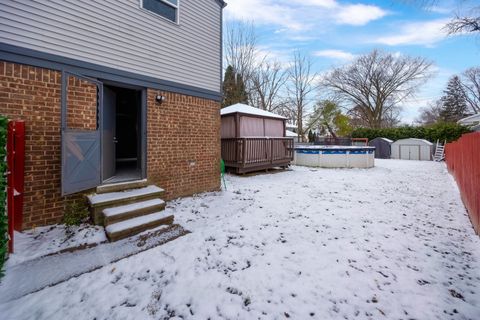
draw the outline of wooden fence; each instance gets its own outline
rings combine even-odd
[[[221,144],[221,153],[227,167],[235,168],[237,173],[266,169],[277,166],[287,166],[293,158],[293,138],[272,138],[256,137],[254,138],[230,138],[222,139]]]
[[[480,131],[474,133],[464,134],[459,140],[447,144],[445,150],[445,157],[448,169],[453,176],[454,176],[460,190],[462,199],[469,213],[470,218],[476,232],[480,235]]]

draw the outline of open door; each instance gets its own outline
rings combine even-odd
[[[101,183],[101,148],[100,125],[102,120],[101,113],[101,106],[103,99],[103,86],[101,82],[85,77],[66,72],[62,72],[62,113],[61,117],[62,139],[62,195],[66,195],[71,194],[96,187]]]

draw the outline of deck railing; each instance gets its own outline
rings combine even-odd
[[[292,138],[278,138],[257,137],[253,138],[230,138],[222,139],[221,144],[221,150],[222,158],[225,162],[226,166],[237,167],[241,168],[246,167],[264,166],[270,164],[273,166],[277,164],[284,164],[289,161],[293,160],[293,150],[294,142]]]

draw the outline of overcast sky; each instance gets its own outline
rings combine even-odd
[[[228,5],[225,10],[225,20],[252,20],[257,28],[261,49],[279,60],[288,61],[293,49],[298,49],[313,57],[316,70],[320,72],[347,63],[357,55],[365,53],[377,48],[396,53],[426,57],[434,63],[436,75],[421,91],[415,100],[410,101],[405,105],[402,120],[406,123],[410,123],[417,117],[419,108],[440,97],[449,77],[470,67],[480,65],[480,38],[469,35],[447,37],[442,28],[458,9],[453,1],[443,0],[433,1],[437,4],[428,8],[410,4],[415,1],[404,0],[370,1],[310,0],[227,0]],[[467,5],[479,4],[479,0],[463,2]]]

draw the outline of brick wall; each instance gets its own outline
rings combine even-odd
[[[188,96],[154,90],[148,90],[148,115],[147,119],[148,153],[148,179],[157,184],[166,190],[167,199],[207,191],[218,190],[220,186],[220,104],[214,101]],[[161,105],[156,102],[155,97],[160,94],[164,95],[166,99]]]
[[[83,199],[81,194],[61,198],[60,182],[61,176],[60,116],[61,112],[61,72],[0,61],[0,113],[11,119],[20,119],[26,121],[25,189],[24,198],[24,229],[60,222],[66,205],[69,201]],[[163,93],[168,99],[159,106],[155,101],[156,90],[148,90],[148,152],[147,163],[149,179],[165,189],[168,199],[204,191],[219,189],[220,129],[219,103],[209,100],[171,93]],[[72,125],[90,127],[92,113],[92,104],[84,101],[83,105],[73,117]],[[85,96],[92,93],[90,86],[85,86]],[[77,97],[82,97],[83,93],[76,88]],[[78,122],[83,116],[85,121]]]
[[[97,129],[97,85],[91,82],[72,76],[68,76],[67,95],[67,104],[68,108],[67,113],[67,128],[72,129],[76,129],[94,131]]]
[[[67,199],[60,196],[60,165],[61,161],[60,134],[61,73],[50,70],[2,62],[0,60],[0,113],[11,119],[18,119],[25,120],[26,128],[24,214],[24,228],[30,228],[34,226],[56,223],[60,220],[63,214],[64,204]]]

